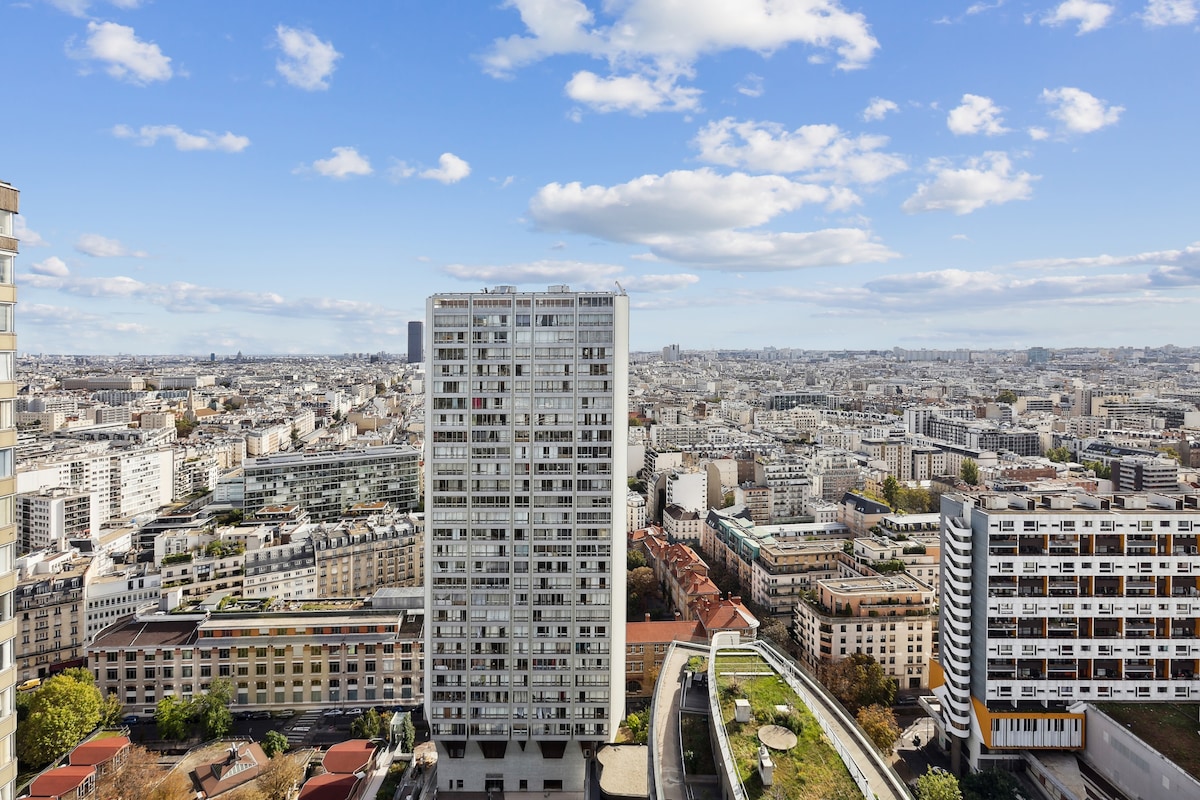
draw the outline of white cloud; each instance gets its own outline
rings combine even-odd
[[[106,63],[105,71],[112,77],[137,85],[145,85],[152,82],[169,80],[173,74],[170,57],[164,55],[157,44],[145,42],[138,39],[133,28],[110,22],[88,22],[88,36],[81,52],[71,54],[77,57],[92,59]]]
[[[762,172],[803,173],[810,179],[842,182],[873,183],[907,169],[907,163],[899,156],[878,151],[889,142],[887,137],[878,135],[848,136],[835,125],[807,125],[790,132],[777,123],[726,119],[711,122],[699,131],[692,143],[700,152],[701,161]]]
[[[99,258],[116,257],[129,257],[144,258],[149,256],[145,251],[132,250],[117,240],[96,234],[82,234],[74,246],[77,251],[86,255]]]
[[[77,17],[86,17],[93,0],[46,0],[50,5],[62,11]],[[133,10],[140,6],[144,0],[109,0],[110,4],[123,10]]]
[[[113,135],[119,138],[137,139],[137,144],[144,146],[152,146],[161,138],[171,139],[178,151],[212,150],[233,153],[239,153],[251,144],[248,137],[236,135],[228,131],[223,134],[202,130],[197,133],[189,133],[175,125],[142,126],[136,129],[124,124],[115,126],[112,130]]]
[[[964,168],[956,169],[942,160],[931,160],[930,167],[935,173],[934,179],[919,186],[917,192],[902,204],[902,210],[909,213],[944,210],[960,215],[967,214],[989,205],[997,205],[1016,200],[1028,199],[1032,192],[1032,183],[1039,178],[1026,172],[1014,172],[1009,157],[1001,152],[989,152],[980,157],[969,159]]]
[[[61,277],[65,277],[69,274],[69,270],[65,262],[61,259],[55,256],[51,256],[41,262],[34,263],[30,265],[30,271],[37,274]]]
[[[23,216],[19,215],[15,217],[13,236],[18,239],[22,247],[37,247],[48,246],[48,242],[38,233],[29,228]]]
[[[544,283],[594,283],[601,280],[611,283],[611,279],[621,275],[623,268],[617,265],[559,260],[540,260],[535,262],[501,265],[470,265],[454,264],[443,267],[441,271],[454,278],[466,281],[496,282],[507,284]]]
[[[1121,106],[1111,105],[1083,90],[1072,87],[1062,87],[1054,90],[1047,89],[1042,91],[1041,100],[1051,106],[1049,115],[1059,121],[1068,133],[1090,133],[1117,122],[1125,109]]]
[[[764,92],[764,78],[754,73],[748,73],[742,81],[735,86],[736,90],[743,95],[756,98],[762,96]]]
[[[673,291],[693,285],[699,282],[699,276],[687,273],[630,275],[619,278],[621,287],[630,292],[644,292],[648,293]]]
[[[894,102],[885,98],[873,97],[862,113],[862,118],[866,121],[875,121],[882,120],[888,113],[898,111],[898,105]]]
[[[1004,5],[1005,0],[997,0],[993,3],[981,2],[977,2],[968,7],[965,12],[966,15],[974,15],[998,8]]]
[[[1113,5],[1095,0],[1065,0],[1051,12],[1042,17],[1041,24],[1055,26],[1071,23],[1078,23],[1077,36],[1101,29],[1106,25],[1114,10]]]
[[[651,110],[689,110],[698,104],[699,90],[677,86],[679,79],[692,77],[694,63],[702,56],[734,49],[748,49],[766,55],[795,43],[837,52],[839,69],[864,68],[879,47],[862,14],[845,11],[837,0],[743,0],[735,5],[719,0],[693,0],[687,3],[652,0],[625,0],[619,3],[603,3],[600,10],[611,18],[601,23],[582,0],[507,0],[505,5],[518,11],[528,33],[495,40],[483,59],[486,72],[504,78],[522,67],[554,55],[583,54],[607,61],[614,73],[606,79],[585,71],[576,74],[567,90],[571,97],[592,98],[609,109],[645,113]]]
[[[1047,139],[1050,135],[1049,131],[1041,127],[1035,126],[1031,126],[1027,131],[1031,139],[1035,141],[1042,141]]]
[[[567,230],[611,241],[644,245],[656,257],[722,269],[745,271],[791,269],[821,265],[876,262],[896,256],[860,229],[837,229],[808,232],[786,232],[742,230],[764,225],[775,217],[808,204],[825,203],[841,207],[853,193],[840,192],[814,184],[796,182],[778,175],[718,174],[706,169],[645,176],[614,186],[548,183],[531,200],[529,213],[537,226],[546,230]]]
[[[372,174],[373,170],[368,159],[364,156],[358,153],[354,147],[333,147],[334,155],[329,158],[316,160],[311,166],[312,170],[323,176],[339,179],[343,179],[353,176],[363,176]],[[306,171],[308,168],[302,167],[292,171],[298,173]]]
[[[1131,266],[1146,265],[1187,269],[1200,276],[1200,241],[1182,249],[1150,251],[1127,256],[1114,256],[1106,255],[1083,257],[1027,260],[1016,262],[1014,268],[1039,270],[1123,268]]]
[[[565,86],[567,96],[602,113],[624,111],[640,116],[648,112],[694,110],[698,108],[699,90],[677,86],[675,76],[653,79],[637,74],[604,78],[585,70],[576,73]]]
[[[1004,126],[1000,108],[988,97],[968,93],[963,95],[960,105],[950,111],[947,117],[947,128],[956,135],[970,135],[982,133],[991,137],[1009,132]]]
[[[1146,27],[1158,27],[1174,25],[1187,25],[1192,23],[1196,20],[1198,13],[1195,0],[1150,0],[1141,16]]]
[[[336,67],[336,62],[343,56],[334,47],[331,42],[323,41],[310,31],[293,28],[281,24],[276,27],[277,44],[284,54],[276,62],[276,68],[289,84],[308,91],[329,89],[329,80]]]
[[[389,166],[385,174],[388,180],[394,183],[398,183],[412,176],[416,171],[416,169],[403,160],[392,158]]]
[[[471,170],[468,162],[449,152],[445,152],[439,158],[439,167],[427,169],[419,173],[419,177],[438,181],[447,185],[455,183],[469,176]]]

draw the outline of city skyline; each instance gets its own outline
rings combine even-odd
[[[703,4],[557,2],[371,9],[274,2],[219,13],[219,7],[117,0],[49,0],[0,8],[10,47],[26,78],[10,88],[27,121],[0,133],[8,158],[3,178],[22,188],[19,322],[24,353],[327,353],[402,351],[408,322],[421,320],[426,296],[506,284],[530,290],[561,282],[579,290],[628,290],[633,351],[679,342],[685,348],[918,349],[1181,345],[1200,282],[1200,247],[1184,189],[1200,169],[1185,148],[1196,113],[1178,100],[1171,80],[1193,56],[1198,11],[1194,0],[936,2],[912,10],[833,2]]]

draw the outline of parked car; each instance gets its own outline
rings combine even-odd
[[[271,712],[268,710],[260,710],[254,711],[251,715],[251,719],[258,719],[258,720],[271,718]]]
[[[358,707],[353,707],[345,712],[347,716],[356,717],[361,716],[364,712],[362,708]]]
[[[141,718],[137,715],[127,715],[122,718],[122,724],[127,725],[135,725],[141,723]]]

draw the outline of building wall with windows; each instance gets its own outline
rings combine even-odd
[[[423,612],[364,608],[347,603],[301,612],[222,613],[141,617],[104,631],[87,650],[87,658],[102,694],[115,693],[131,714],[152,714],[156,703],[168,695],[187,699],[206,691],[214,679],[228,679],[234,686],[234,705],[256,708],[314,708],[420,704],[423,700]]]
[[[427,513],[426,606],[429,612],[429,718],[439,757],[439,790],[583,792],[587,757],[614,736],[624,709],[626,460],[628,432],[628,297],[600,292],[570,292],[565,286],[528,294],[502,286],[488,293],[434,295],[427,304]]]
[[[1080,701],[1149,702],[1196,702],[1200,695],[1200,556],[1197,552],[1200,511],[1195,497],[1152,494],[1101,495],[1082,494],[942,496],[940,668],[933,673],[943,715],[935,721],[948,737],[953,758],[978,769],[994,756],[1029,747],[1079,748],[1083,745],[1083,715],[1069,710]]]

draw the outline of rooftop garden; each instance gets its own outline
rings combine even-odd
[[[862,796],[845,766],[822,732],[818,723],[789,686],[762,657],[754,653],[729,651],[717,654],[715,668],[721,715],[739,777],[750,800],[785,798],[792,800],[861,800]],[[797,735],[798,743],[786,752],[772,750],[770,754],[775,766],[773,786],[763,786],[758,770],[759,728],[776,724],[790,730]],[[750,722],[738,723],[735,719],[735,702],[739,699],[748,699],[751,709]]]
[[[1195,778],[1200,779],[1200,751],[1195,746],[1193,737],[1198,729],[1197,720],[1200,707],[1194,703],[1096,703],[1098,709],[1129,729],[1134,734]]]

